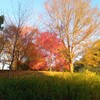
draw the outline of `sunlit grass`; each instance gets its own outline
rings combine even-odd
[[[7,78],[0,78],[0,100],[100,100],[100,76],[94,73],[87,71],[83,73],[74,73],[72,74],[68,72],[58,72],[40,71],[20,71],[16,72],[12,72],[11,75],[13,75],[13,77]]]

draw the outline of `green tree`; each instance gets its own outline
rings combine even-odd
[[[3,52],[6,41],[6,39],[4,37],[2,24],[4,24],[4,15],[1,15],[0,18],[0,62],[2,65],[2,70],[3,68],[3,67],[5,63],[5,62],[2,58],[2,56],[4,52]]]
[[[88,49],[85,54],[81,60],[81,61],[85,66],[96,67],[100,67],[100,40],[99,40],[95,42],[93,46]]]
[[[0,18],[0,30],[2,30],[3,29],[2,25],[4,22],[4,15],[1,15]]]

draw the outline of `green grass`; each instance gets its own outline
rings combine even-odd
[[[68,73],[64,72],[35,72],[29,71],[31,72],[21,72],[20,74],[16,73],[20,76],[15,75],[18,76],[16,77],[13,75],[14,77],[8,78],[3,78],[5,77],[0,78],[0,100],[100,100],[100,76],[99,76],[94,73],[89,72],[73,74]]]

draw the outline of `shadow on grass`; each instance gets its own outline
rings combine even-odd
[[[33,76],[37,76],[46,75],[42,72],[36,71],[16,71],[12,70],[14,71],[10,71],[10,78],[19,77],[26,77]],[[8,78],[9,72],[9,70],[0,70],[0,78]]]
[[[87,76],[83,74],[73,74],[56,72],[32,71],[12,71],[11,74],[12,76],[8,79],[4,78],[2,81],[0,78],[0,100],[100,100],[100,77],[92,76]],[[7,76],[4,74],[8,72],[1,72],[0,74]]]

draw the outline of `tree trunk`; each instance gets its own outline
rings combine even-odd
[[[17,36],[16,37],[16,38],[13,49],[11,59],[11,63],[9,67],[8,77],[10,77],[10,73],[12,69],[13,64],[15,55],[15,48],[16,48]]]
[[[74,72],[73,63],[70,63],[69,66],[69,70],[72,74]]]
[[[50,73],[52,70],[52,66],[50,66]]]
[[[4,69],[5,64],[3,62],[2,69],[3,71]]]

